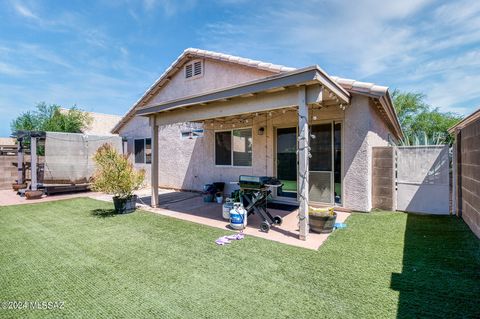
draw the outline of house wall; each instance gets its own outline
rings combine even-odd
[[[172,100],[185,97],[203,93],[217,89],[229,87],[238,84],[269,76],[273,74],[272,72],[251,68],[236,64],[225,62],[221,62],[208,59],[204,59],[204,71],[203,76],[191,79],[185,79],[183,66],[173,75],[169,83],[162,88],[159,93],[154,96],[146,105],[146,107]]]
[[[345,110],[344,144],[344,206],[359,211],[370,211],[372,208],[372,147],[379,146],[388,146],[388,137],[391,132],[379,115],[378,112],[366,96],[358,95],[353,95],[351,105]]]
[[[119,133],[120,136],[127,139],[127,152],[131,161],[136,169],[144,169],[146,173],[145,178],[145,185],[150,185],[151,178],[150,177],[151,168],[151,164],[141,164],[135,163],[134,158],[134,139],[151,138],[151,131],[148,118],[144,117],[137,116],[132,119],[123,126]]]

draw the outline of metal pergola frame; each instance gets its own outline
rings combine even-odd
[[[46,131],[32,131],[21,130],[13,132],[12,137],[16,138],[17,140],[17,181],[18,184],[24,184],[24,143],[26,139],[30,139],[30,149],[31,163],[30,167],[31,171],[31,190],[38,190],[37,169],[38,158],[37,155],[37,145],[38,139],[45,139],[46,135]]]

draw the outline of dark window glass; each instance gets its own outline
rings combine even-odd
[[[134,143],[135,159],[135,163],[144,163],[144,139],[136,139]]]
[[[332,171],[332,123],[327,124],[311,125],[311,133],[316,137],[310,139],[310,144],[312,157],[310,159],[310,171]]]
[[[341,169],[342,171],[341,162],[341,152],[342,146],[341,127],[342,123],[335,123],[334,126],[334,172],[335,194],[335,202],[339,205],[342,201],[342,190]]]
[[[232,150],[231,143],[231,131],[227,131],[223,132],[215,132],[215,165],[231,165],[232,156],[231,154]]]
[[[240,129],[238,130],[233,130],[233,166],[252,166],[252,129]]]
[[[151,140],[150,138],[146,138],[145,141],[145,162],[148,164],[152,163],[151,162],[152,151],[151,146]]]
[[[283,186],[277,188],[277,196],[297,198],[297,130],[295,126],[290,128],[277,128],[277,135],[276,152],[277,160],[277,178],[281,180]]]

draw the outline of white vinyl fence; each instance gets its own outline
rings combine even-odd
[[[449,171],[449,155],[448,146],[417,146],[397,147],[397,210],[401,211],[436,214],[449,214],[450,210]]]

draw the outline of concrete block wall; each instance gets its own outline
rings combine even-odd
[[[0,155],[0,190],[11,189],[11,184],[15,182],[17,178],[17,168],[11,164],[17,161],[17,156],[6,156],[2,155],[1,157]]]
[[[458,195],[458,204],[459,214],[464,220],[476,235],[480,238],[480,119],[463,128],[460,132],[460,136],[457,140],[457,144],[459,148],[458,169],[459,174],[457,187],[460,188]]]
[[[372,207],[387,210],[395,210],[396,208],[395,180],[394,147],[373,147],[372,152]]]

